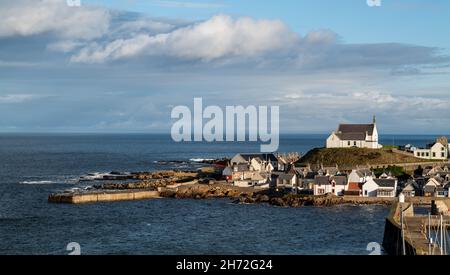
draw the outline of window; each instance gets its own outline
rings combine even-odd
[[[348,146],[351,146],[351,141],[348,141]]]
[[[354,146],[357,146],[357,142],[355,140],[354,142]]]
[[[428,151],[426,154],[427,158],[428,157],[430,156]]]
[[[365,195],[366,197],[368,195],[368,191],[366,189],[364,193]]]
[[[433,157],[436,157],[436,153],[434,151],[433,153]]]
[[[382,190],[378,190],[378,192],[377,192],[379,197],[391,197],[393,196],[393,192],[392,191]]]
[[[442,158],[445,158],[445,153],[444,152],[441,154]]]

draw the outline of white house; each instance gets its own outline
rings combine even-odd
[[[277,158],[272,154],[238,154],[231,159],[228,167],[223,170],[222,175],[228,180],[233,181],[235,185],[243,187],[259,185],[267,183],[270,181],[270,174],[274,169],[275,166],[278,166],[277,162]]]
[[[413,183],[410,183],[408,184],[403,188],[402,193],[404,196],[405,197],[415,197],[415,189]]]
[[[362,188],[363,196],[366,197],[394,197],[396,196],[397,186],[397,180],[395,179],[377,179],[369,178],[366,183],[363,184]]]
[[[294,173],[282,173],[276,176],[276,186],[277,188],[281,188],[292,189],[293,190],[297,188],[298,179],[296,174]]]
[[[369,169],[355,169],[357,170],[352,170],[348,177],[348,182],[363,183],[364,183],[369,179],[373,179],[374,175],[372,171]]]
[[[362,196],[365,197],[377,197],[377,191],[379,187],[377,183],[375,182],[373,178],[369,178],[362,186]]]
[[[251,171],[270,172],[274,170],[274,167],[278,167],[278,160],[274,154],[238,154],[232,158],[230,162],[232,166],[238,165],[245,164],[249,165],[249,170]]]
[[[333,190],[331,182],[329,177],[327,176],[317,176],[315,177],[314,186],[314,195],[323,195],[331,193],[333,193]]]
[[[339,125],[338,129],[331,134],[328,138],[326,142],[326,148],[361,148],[378,149],[382,147],[378,142],[378,133],[375,115],[372,124],[343,124]]]
[[[387,178],[389,179],[374,179],[374,181],[378,186],[377,193],[377,197],[396,197],[397,191],[397,186],[398,182],[397,179],[391,178]]]
[[[259,172],[255,171],[247,173],[244,177],[237,179],[234,180],[234,185],[238,187],[249,187],[264,186],[269,187],[268,183],[269,183],[268,177],[266,174]]]
[[[345,189],[348,183],[347,180],[347,176],[333,176],[332,178],[331,176],[332,193],[337,196],[343,196],[345,191]]]
[[[449,154],[449,149],[448,140],[446,137],[442,137],[437,139],[435,143],[428,145],[427,148],[417,148],[414,152],[415,157],[423,159],[436,160],[445,160],[448,158]]]

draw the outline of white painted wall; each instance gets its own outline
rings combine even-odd
[[[363,197],[377,197],[377,191],[379,187],[372,178],[369,178],[366,183],[362,186]]]
[[[335,185],[337,186],[333,187],[335,191],[334,194],[334,195],[339,196],[343,196],[344,194],[344,193],[346,186],[342,185]]]
[[[314,187],[314,195],[322,195],[332,193],[332,188],[331,184],[323,185],[319,185],[315,184]],[[318,192],[321,190],[325,191],[323,192],[325,193]]]
[[[444,160],[448,158],[448,154],[449,152],[448,147],[445,146],[440,143],[436,143],[432,148],[428,149],[417,149],[413,152],[417,158],[435,160]]]
[[[366,135],[366,140],[364,141],[346,140],[340,140],[338,136],[334,132],[330,135],[326,141],[326,148],[349,148],[356,147],[361,148],[378,149],[382,147],[378,142],[378,132],[377,127],[375,124],[373,135],[371,136]]]

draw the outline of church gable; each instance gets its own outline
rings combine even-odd
[[[381,147],[378,143],[378,135],[375,116],[372,124],[340,124],[336,132],[332,132],[332,133],[327,140],[327,148],[344,148],[353,147],[366,148],[377,149]]]

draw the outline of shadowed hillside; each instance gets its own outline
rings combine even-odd
[[[352,168],[358,165],[368,165],[387,164],[410,163],[425,162],[428,160],[424,160],[398,153],[393,152],[391,149],[372,149],[350,148],[317,148],[310,151],[304,156],[300,160],[298,163],[303,165],[307,164],[314,165],[335,166],[336,164],[343,168]]]

